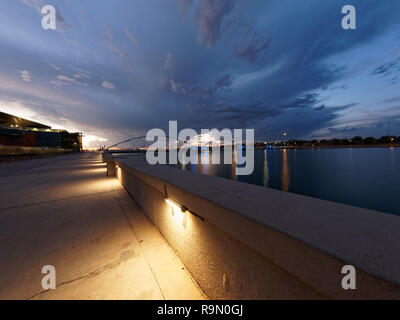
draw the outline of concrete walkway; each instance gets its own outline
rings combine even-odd
[[[34,160],[0,164],[0,299],[205,299],[204,295],[194,282],[182,264],[159,233],[147,219],[115,178],[106,178],[106,168],[99,153],[84,153]],[[56,268],[57,286],[56,290],[44,291],[41,285],[43,275],[41,271],[44,265],[51,265]]]

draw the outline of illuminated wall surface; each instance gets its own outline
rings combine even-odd
[[[116,176],[149,218],[154,223],[206,294],[212,299],[262,299],[281,298],[285,299],[320,298],[350,299],[367,298],[400,298],[400,256],[392,253],[399,252],[399,221],[393,216],[373,211],[283,192],[211,176],[202,175],[164,166],[150,166],[138,157],[108,159],[108,174]],[[356,269],[356,290],[344,290],[341,284],[344,276],[341,272],[344,265],[353,265]]]

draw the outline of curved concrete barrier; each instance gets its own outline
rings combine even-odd
[[[149,166],[143,156],[123,157],[119,158],[105,155],[109,175],[115,175],[172,247],[208,297],[215,299],[400,299],[400,217],[369,210],[284,192],[212,176],[193,173],[166,166]],[[345,276],[342,272],[345,265],[355,266],[355,289],[343,289],[342,282]]]

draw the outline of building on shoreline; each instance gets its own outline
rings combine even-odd
[[[0,145],[6,146],[23,147],[62,149],[76,151],[82,151],[82,133],[71,133],[65,130],[59,130],[53,129],[49,126],[36,122],[11,115],[6,113],[0,112]]]

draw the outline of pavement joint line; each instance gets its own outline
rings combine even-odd
[[[96,276],[108,269],[112,268],[120,263],[121,259],[119,258],[112,262],[103,266],[102,266],[95,270],[85,275],[69,280],[57,284],[57,288],[81,280],[85,280]],[[130,222],[128,216],[127,218],[126,212],[120,202],[121,201],[117,201],[119,207],[120,207],[124,217],[126,219],[127,223],[133,234],[139,244],[140,250],[146,260],[146,262],[156,282],[162,296],[165,301],[165,297],[163,292],[158,281],[155,273],[151,266],[151,265],[147,257],[144,249],[135,232],[133,227]],[[52,291],[51,289],[47,289],[49,290],[44,290],[37,293],[25,299],[30,300],[35,298],[39,296]],[[150,248],[157,247],[161,245],[155,245]],[[115,194],[114,197],[121,198]],[[112,190],[117,191],[122,189]],[[101,192],[104,193],[106,192]]]
[[[73,279],[61,282],[62,283],[57,284],[57,288],[80,280],[84,280],[98,276],[99,274],[120,264],[121,262],[121,258],[119,258],[109,263],[94,270],[94,271],[90,272],[87,274]],[[41,295],[52,291],[51,289],[47,289],[39,292],[27,298],[26,299],[26,300],[30,300]]]
[[[180,261],[175,253],[159,230],[149,219],[128,191],[121,185],[113,184],[108,187],[97,190],[84,190],[75,192],[61,193],[56,189],[53,197],[44,197],[38,193],[34,193],[25,203],[8,203],[9,206],[0,207],[0,219],[17,217],[23,212],[27,213],[39,210],[48,210],[54,207],[60,207],[64,204],[86,203],[96,199],[105,199],[113,203],[115,211],[121,222],[130,229],[124,229],[126,239],[131,243],[135,242],[135,250],[128,251],[137,253],[133,255],[118,255],[125,246],[115,248],[118,250],[104,261],[93,265],[88,264],[80,272],[73,274],[68,271],[57,283],[57,287],[62,291],[41,288],[37,283],[29,291],[21,292],[21,299],[29,300],[42,299],[58,299],[59,294],[65,297],[72,294],[75,296],[75,287],[89,287],[103,281],[103,276],[107,278],[115,273],[129,259],[135,256],[140,258],[141,267],[146,271],[151,290],[160,298],[166,300],[169,296],[168,286],[164,285],[163,281],[165,272],[157,267],[163,267],[163,258],[152,260],[153,251],[162,248],[160,252],[169,256],[169,252]],[[187,282],[191,280],[199,288],[184,265],[172,263],[171,267],[176,268],[175,272],[181,272],[181,267],[190,276],[183,280]],[[43,163],[39,171],[49,170],[53,171],[58,170],[56,166]],[[146,220],[148,224],[137,223],[133,218],[137,216]],[[4,175],[9,180],[19,178],[22,171],[15,175]],[[148,239],[146,234],[141,235],[141,231],[145,232],[150,231]],[[31,167],[23,171],[32,174]],[[200,289],[201,296],[206,297],[205,293]],[[169,249],[164,253],[164,245]],[[69,171],[75,169],[67,167]],[[162,237],[158,239],[157,233]],[[135,264],[135,260],[129,262]],[[20,200],[25,197],[21,195]],[[70,202],[60,202],[70,200]]]
[[[148,258],[139,238],[136,233],[127,215],[125,210],[121,204],[120,201],[117,201],[118,205],[121,209],[122,213],[124,216],[126,220],[129,227],[134,235],[136,239],[139,244],[140,250],[144,257],[145,257],[147,264],[150,269],[156,282],[161,294],[164,300],[166,300],[165,296],[161,287],[159,283],[155,273],[148,259]],[[115,194],[114,197],[116,197]]]
[[[26,173],[26,171],[32,171],[30,170],[48,166],[51,167],[59,166],[61,164],[53,164],[52,162],[46,161],[46,163],[37,164],[33,167],[28,167],[21,169],[22,170],[10,174],[8,173],[4,175],[5,174],[0,174],[0,177],[12,177],[16,175],[22,175]],[[51,160],[48,158],[38,158],[36,159],[31,159],[34,160]],[[5,162],[7,163],[2,163],[5,164],[15,164],[18,162]],[[65,163],[66,158],[62,159]],[[22,160],[25,161],[27,160]]]
[[[112,189],[112,190],[94,193],[86,194],[78,196],[69,197],[50,200],[38,202],[29,203],[17,206],[6,207],[4,208],[0,208],[0,212],[1,212],[9,210],[22,208],[32,206],[37,206],[39,205],[53,203],[61,201],[78,199],[109,193],[117,191],[124,190],[122,187],[120,188]]]
[[[125,217],[127,220],[128,224],[135,236],[138,242],[143,254],[148,262],[147,257],[145,251],[147,250],[151,250],[158,247],[162,246],[164,244],[155,244],[150,246],[145,249],[143,247],[142,243],[137,236],[134,230],[134,228],[131,224],[129,219],[126,215],[125,211],[121,208]],[[190,273],[184,264],[182,263],[184,267],[184,271],[189,277],[196,287],[201,293],[205,299],[208,299],[208,297],[201,287],[199,285],[197,282]],[[164,241],[168,249],[176,259],[182,262],[180,258],[178,257],[176,253],[171,247],[163,235],[158,229],[159,228],[155,228],[156,231]],[[135,200],[127,190],[127,192],[131,200],[132,201],[140,208],[136,201]],[[148,263],[158,285],[158,281],[154,272],[149,262]],[[164,298],[164,295],[160,286],[160,290]],[[149,219],[143,215],[142,216],[147,220]]]
[[[181,262],[184,267],[184,271],[189,277],[199,291],[203,296],[205,300],[208,300],[209,298],[197,282],[189,271],[183,263],[182,261],[176,253],[168,243],[167,242],[167,246],[169,250],[176,259]],[[157,230],[163,239],[165,239],[161,232],[160,232]]]

